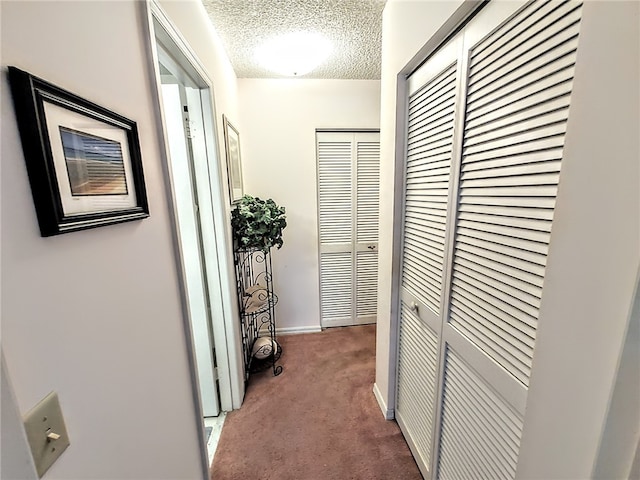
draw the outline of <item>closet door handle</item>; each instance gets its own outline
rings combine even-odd
[[[412,301],[410,305],[410,309],[415,313],[418,314],[419,312],[419,306],[416,302]]]
[[[375,250],[376,246],[374,245],[369,245],[367,248],[371,250]]]

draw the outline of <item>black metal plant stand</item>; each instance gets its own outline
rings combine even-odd
[[[234,254],[242,336],[243,352],[246,382],[251,374],[271,368],[275,377],[282,372],[283,367],[275,365],[281,355],[282,350],[276,340],[275,323],[275,306],[278,300],[277,296],[273,293],[272,268],[270,250],[266,252],[258,249],[235,249]]]

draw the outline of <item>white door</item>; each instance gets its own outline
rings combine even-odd
[[[581,2],[535,2],[491,2],[453,39],[410,77],[404,211],[404,233],[397,402],[397,418],[426,478],[515,478],[548,251],[568,116],[581,13]]]
[[[203,195],[199,194],[199,190],[209,191],[206,169],[204,173],[196,171],[207,163],[203,161],[204,149],[204,125],[202,119],[202,104],[199,90],[180,67],[173,63],[165,52],[161,52],[160,58],[163,108],[170,155],[170,167],[175,198],[177,220],[189,314],[192,330],[199,386],[204,417],[219,416],[220,410],[216,377],[215,358],[210,301],[203,250],[203,226],[201,220],[199,202]]]
[[[376,319],[377,297],[379,171],[379,132],[317,132],[319,241],[321,316],[322,327],[342,326],[375,323]]]

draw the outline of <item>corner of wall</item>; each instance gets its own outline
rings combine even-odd
[[[373,392],[376,399],[385,419],[387,420],[391,420],[395,418],[395,411],[387,406],[386,402],[381,393],[378,387],[377,383],[374,383]]]

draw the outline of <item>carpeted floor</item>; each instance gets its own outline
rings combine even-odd
[[[242,409],[228,413],[213,462],[211,473],[214,480],[410,480],[422,478],[396,423],[384,419],[372,392],[375,366],[375,325],[330,329],[320,333],[278,337],[284,351],[279,363],[284,367],[283,373],[275,378],[270,371],[252,375]]]

